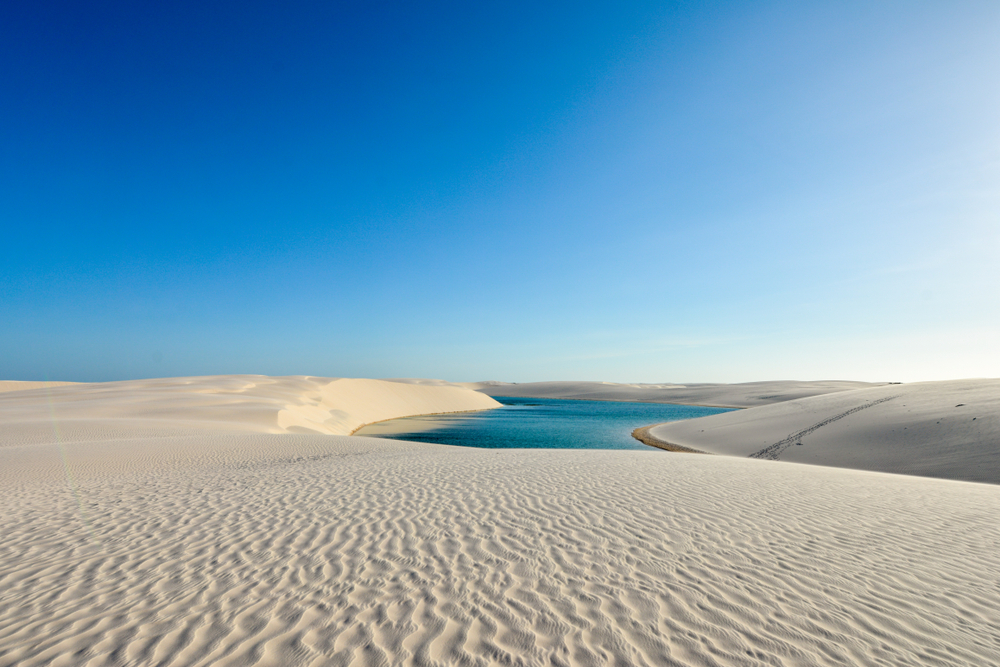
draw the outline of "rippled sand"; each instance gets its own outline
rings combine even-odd
[[[40,433],[0,446],[0,665],[395,665],[846,665],[1000,665],[1000,486],[995,486],[746,459],[632,451],[478,450],[346,436],[159,430],[108,420],[76,421],[45,442]]]

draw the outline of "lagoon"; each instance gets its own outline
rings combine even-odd
[[[699,417],[731,411],[724,408],[652,403],[505,397],[494,397],[503,407],[480,412],[410,417],[372,424],[357,431],[354,435],[453,445],[486,448],[622,449],[643,450],[651,448],[631,438],[631,432],[636,428],[656,423]]]

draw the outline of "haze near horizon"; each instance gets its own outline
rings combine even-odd
[[[95,4],[15,2],[0,7],[0,225],[5,235],[0,251],[0,379],[93,381],[228,373],[517,381],[728,382],[793,378],[904,381],[1000,376],[1000,45],[1000,7],[993,3],[692,3],[505,4],[501,6],[286,3],[137,4],[114,1]]]

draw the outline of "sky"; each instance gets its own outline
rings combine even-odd
[[[348,377],[426,377],[452,380],[672,382],[839,379],[903,382],[1000,375],[1000,4],[993,2],[570,2],[530,3],[234,2],[12,1],[0,5],[0,379],[93,381],[238,373]]]

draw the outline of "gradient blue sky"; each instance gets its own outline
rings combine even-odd
[[[995,2],[817,2],[483,3],[13,2],[0,4],[0,379],[108,380],[158,376],[245,373],[527,381],[551,379],[676,382],[833,378],[904,381],[1000,375],[1000,6]]]

